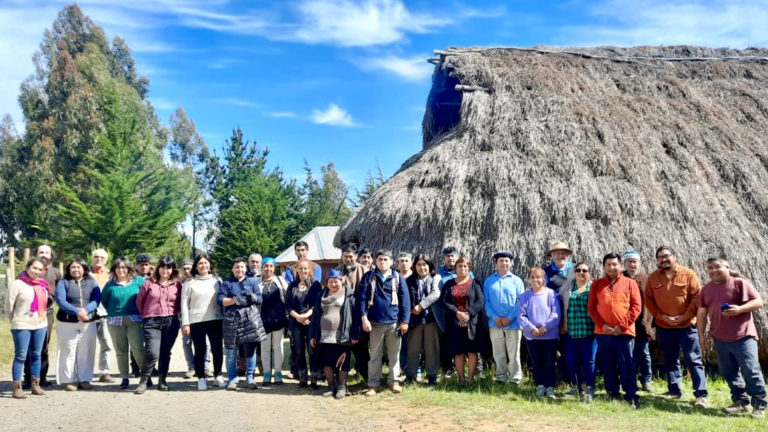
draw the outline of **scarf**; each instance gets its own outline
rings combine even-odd
[[[39,278],[32,280],[29,276],[26,271],[21,273],[20,278],[24,283],[33,287],[34,293],[34,297],[30,307],[30,312],[37,312],[41,318],[46,317],[47,311],[47,303],[48,293],[50,290],[48,283],[45,279]]]

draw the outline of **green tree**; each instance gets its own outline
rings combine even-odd
[[[304,184],[298,189],[302,199],[297,217],[299,221],[299,235],[302,235],[317,226],[340,225],[349,215],[350,211],[346,203],[348,194],[346,185],[335,170],[334,163],[330,162],[326,165],[321,166],[321,177],[318,181],[314,176],[312,170],[305,160],[306,178]]]
[[[350,197],[349,200],[353,207],[356,208],[360,207],[385,181],[380,164],[377,159],[376,170],[375,174],[370,170],[368,170],[366,180],[361,190],[354,186],[355,192],[354,197]]]
[[[79,192],[64,182],[58,182],[55,190],[62,200],[54,205],[53,224],[36,228],[58,248],[68,251],[88,251],[97,246],[103,247],[115,255],[132,255],[142,252],[180,256],[189,254],[189,245],[180,244],[179,224],[184,220],[193,200],[189,176],[180,175],[181,169],[166,166],[151,153],[145,151],[147,144],[146,124],[136,112],[114,93],[106,110],[110,118],[108,130],[99,138],[100,155],[87,155],[89,164],[81,169],[91,180],[92,186],[83,192]]]
[[[58,15],[50,30],[46,30],[39,50],[34,56],[35,73],[22,83],[19,99],[26,125],[24,136],[12,151],[4,152],[0,164],[25,168],[10,170],[5,187],[0,184],[0,195],[13,195],[12,187],[25,191],[13,200],[11,212],[16,222],[12,229],[4,225],[5,239],[13,239],[17,233],[23,240],[42,236],[37,227],[54,225],[55,204],[59,198],[59,183],[64,183],[78,194],[85,193],[93,184],[93,178],[87,174],[93,167],[94,156],[102,157],[101,137],[108,133],[112,116],[105,108],[116,95],[136,116],[136,121],[142,124],[143,150],[160,159],[167,140],[154,110],[146,99],[149,82],[147,78],[138,76],[129,49],[123,40],[117,36],[110,47],[102,29],[94,24],[75,4],[64,8]]]
[[[295,221],[291,210],[292,204],[295,200],[295,189],[292,183],[284,181],[281,169],[266,170],[268,150],[259,150],[256,144],[244,140],[242,131],[238,126],[227,143],[223,163],[219,165],[215,163],[209,164],[206,177],[212,181],[212,196],[219,214],[211,232],[213,242],[212,257],[217,269],[223,275],[229,273],[232,259],[257,251],[266,256],[278,253],[292,241],[286,234],[295,230]]]

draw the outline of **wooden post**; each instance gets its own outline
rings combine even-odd
[[[63,262],[59,262],[59,269],[61,274],[63,275],[64,273],[64,264]]]
[[[28,248],[24,248],[23,257],[23,261],[22,265],[26,265],[26,264],[30,258],[30,249]]]
[[[13,275],[14,279],[16,274],[15,271],[15,247],[9,247],[8,250],[9,269],[14,276]]]

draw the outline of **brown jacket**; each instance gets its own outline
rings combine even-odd
[[[701,286],[697,275],[689,269],[677,264],[673,278],[669,279],[661,268],[649,275],[644,296],[645,306],[655,319],[655,327],[666,328],[685,328],[696,324],[698,297],[701,291]],[[674,316],[680,316],[675,325],[671,326],[660,319],[661,315]]]
[[[355,293],[357,292],[357,288],[363,276],[366,272],[362,265],[356,264],[355,270],[349,273],[348,274],[344,265],[342,265],[337,268],[344,276],[344,284],[352,288]]]

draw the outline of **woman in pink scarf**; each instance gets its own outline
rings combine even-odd
[[[40,385],[41,353],[47,330],[47,303],[49,287],[47,282],[43,278],[45,271],[44,263],[39,258],[32,258],[26,264],[25,271],[21,273],[20,278],[11,284],[5,306],[6,315],[11,323],[11,330],[15,348],[15,354],[12,368],[13,384],[12,398],[23,399],[27,397],[22,388],[21,381],[24,364],[28,351],[31,347],[31,390],[33,395],[41,395],[45,394]]]

